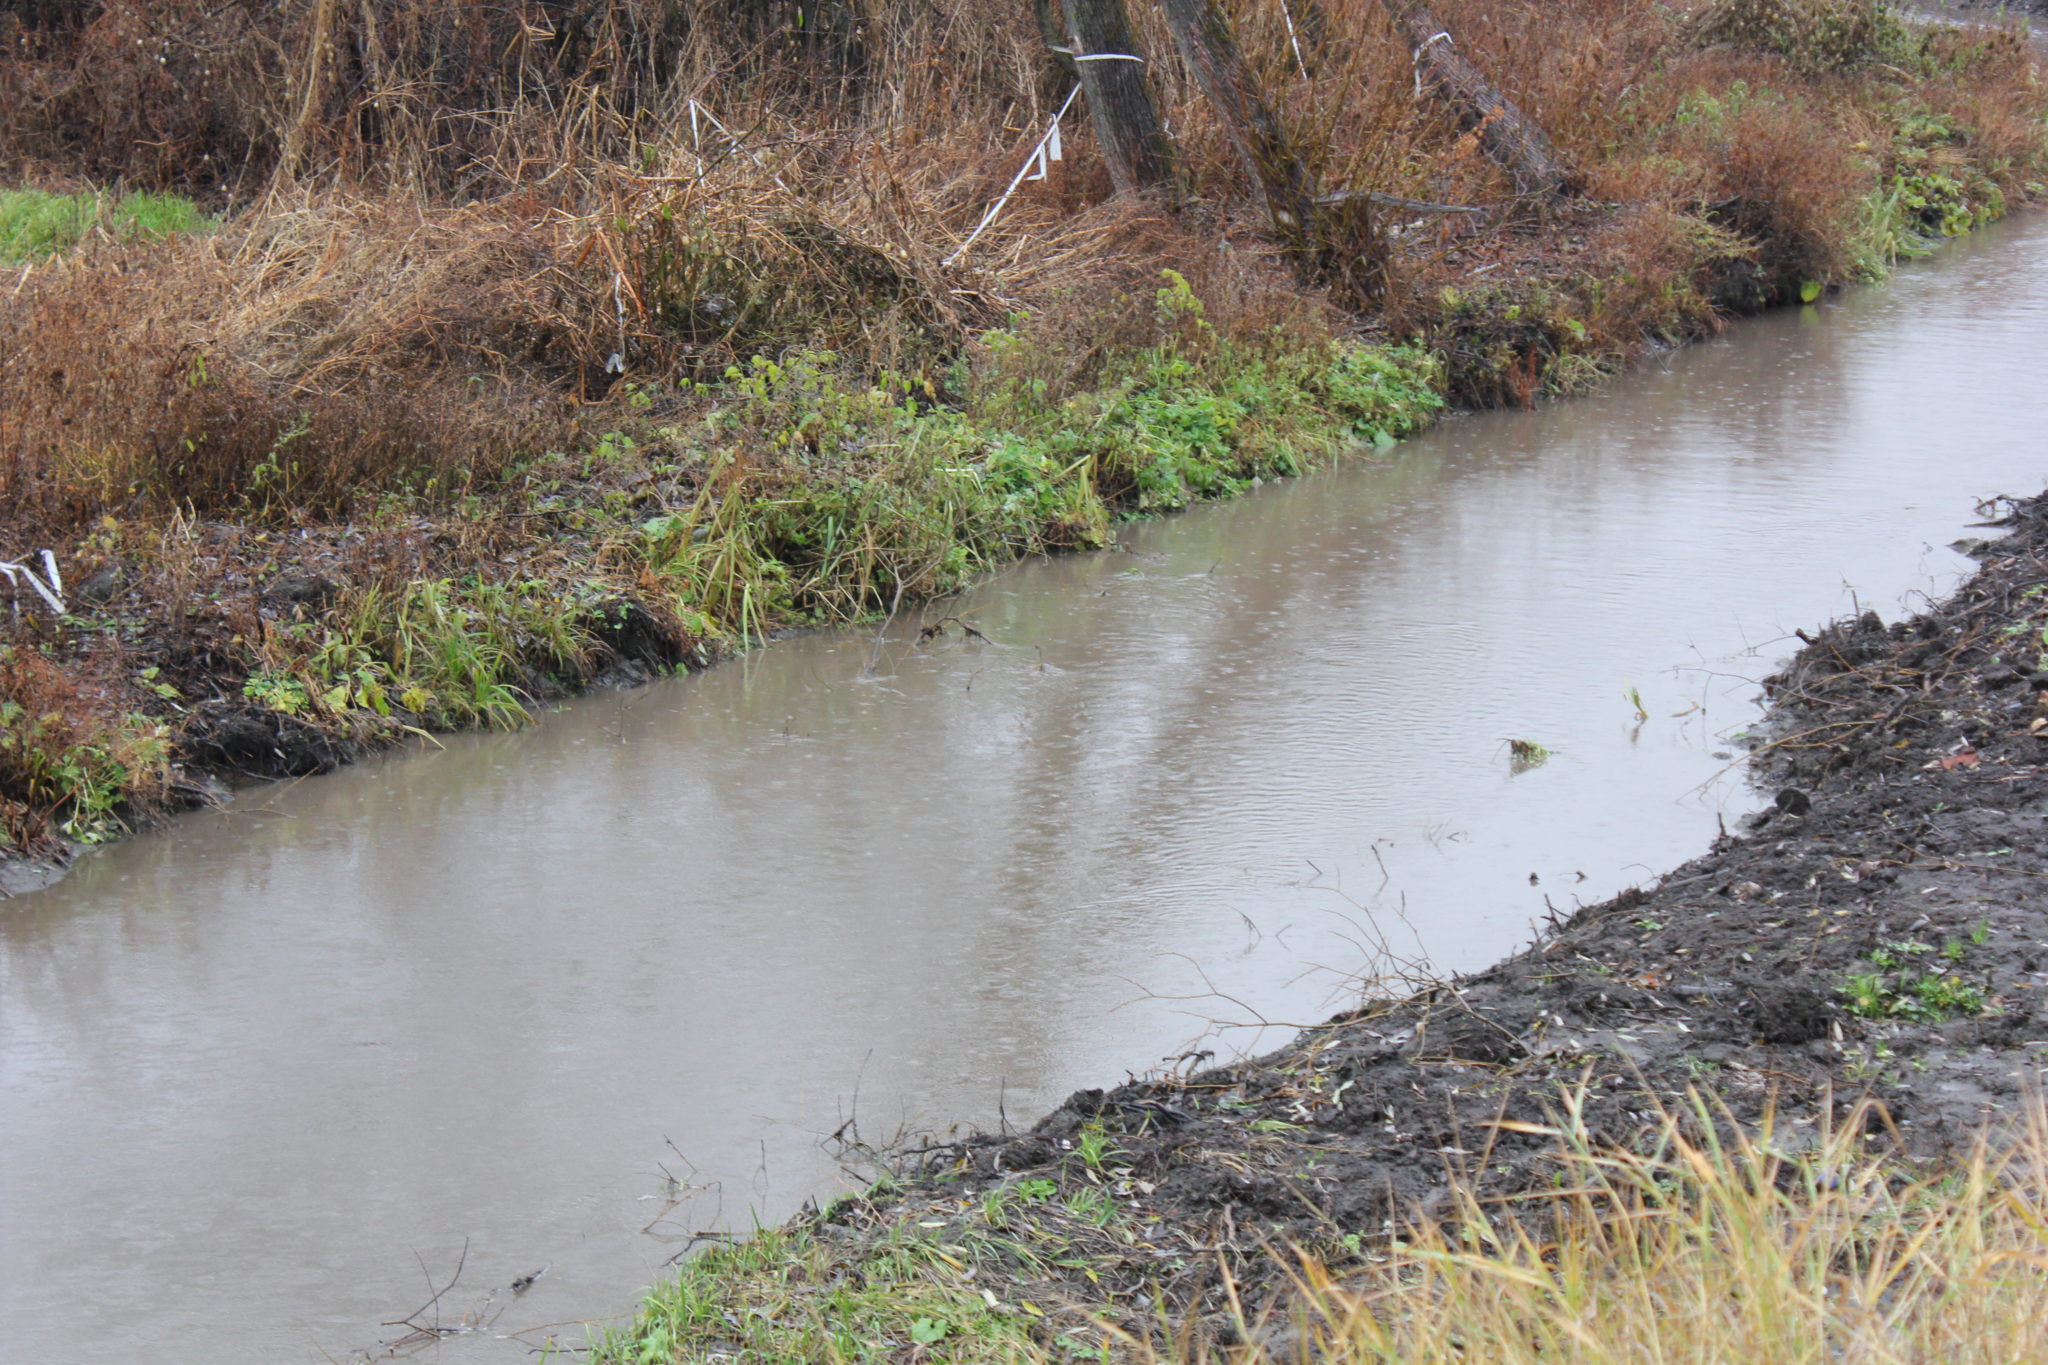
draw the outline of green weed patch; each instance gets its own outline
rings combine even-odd
[[[71,249],[97,230],[116,241],[147,241],[206,229],[211,221],[190,200],[170,194],[129,193],[118,198],[99,194],[56,194],[24,189],[0,190],[0,261],[17,263],[47,257]]]

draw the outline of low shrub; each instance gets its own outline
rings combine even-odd
[[[0,644],[0,829],[17,848],[35,849],[56,835],[83,843],[100,842],[125,828],[122,817],[154,807],[166,794],[172,753],[172,730],[161,721],[119,708],[119,689],[82,686],[79,669],[59,667],[30,644]],[[103,670],[110,660],[104,654],[98,661]]]

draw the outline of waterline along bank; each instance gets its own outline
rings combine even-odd
[[[1924,1359],[1925,1342],[1982,1335],[1991,1359],[2025,1358],[2042,1338],[2037,1275],[1991,1268],[2041,1256],[2040,1193],[2048,897],[2039,870],[2048,851],[2048,675],[2038,669],[2048,632],[2048,497],[2002,505],[1981,571],[1955,595],[1889,627],[1873,612],[1828,626],[1765,684],[1772,703],[1752,763],[1777,800],[1701,857],[1551,925],[1526,951],[1482,971],[1376,992],[1270,1055],[1209,1069],[1193,1056],[1111,1090],[1085,1089],[1029,1128],[928,1142],[872,1190],[690,1263],[597,1352],[606,1361],[864,1359],[940,1359],[1401,1360],[1465,1359],[1461,1338],[1497,1339],[1506,1359],[1544,1359],[1543,1340],[1585,1359],[1713,1359],[1738,1345],[1819,1353],[1858,1340],[1880,1360]],[[1826,1259],[1809,1263],[1799,1248],[1842,1216],[1864,1224],[1885,1323],[1873,1334]],[[1964,1238],[1940,1266],[1899,1250],[1947,1225]],[[2027,1210],[1986,1241],[1986,1198]],[[1944,1280],[1982,1276],[1980,1318]],[[1701,1282],[1727,1287],[1726,1298],[1702,1304]]]

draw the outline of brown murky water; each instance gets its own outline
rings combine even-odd
[[[1882,290],[1749,324],[1569,406],[1454,421],[1375,465],[1360,465],[1126,533],[1118,552],[1026,567],[989,583],[957,609],[987,637],[918,645],[913,627],[797,639],[707,675],[573,705],[523,735],[473,737],[241,800],[88,859],[68,882],[0,909],[0,1356],[34,1362],[315,1360],[374,1345],[469,1251],[442,1320],[527,1271],[552,1270],[482,1330],[427,1358],[514,1361],[566,1321],[624,1312],[691,1231],[775,1218],[839,1180],[819,1138],[852,1117],[871,1140],[908,1125],[1029,1118],[1072,1089],[1153,1067],[1203,1033],[1221,1050],[1256,1044],[1252,1021],[1306,1022],[1342,1004],[1374,941],[1444,969],[1474,968],[1524,940],[1545,907],[1600,897],[1703,849],[1723,812],[1750,805],[1722,758],[1792,627],[1951,584],[1976,496],[2038,490],[2048,476],[2048,221],[2035,218],[1956,246]],[[1555,749],[1547,766],[1511,774],[1508,738]],[[669,1210],[664,1170],[703,1188]]]

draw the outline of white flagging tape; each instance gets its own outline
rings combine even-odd
[[[759,155],[746,148],[738,137],[694,97],[686,101],[690,120],[693,153],[702,147],[702,136],[700,120],[721,134],[731,149],[743,153],[764,170],[768,170],[774,183],[786,193],[790,192],[787,187]],[[698,158],[698,173],[701,177],[705,169],[701,154]]]
[[[1298,70],[1304,79],[1310,78],[1302,54],[1290,8],[1285,0],[1280,0],[1280,8],[1292,51],[1296,59]]]
[[[1421,73],[1421,63],[1423,55],[1432,46],[1440,42],[1448,46],[1453,45],[1451,35],[1446,31],[1440,31],[1418,46],[1413,54],[1414,82],[1414,96],[1419,101],[1423,95],[1423,83]]]
[[[1075,62],[1106,61],[1129,61],[1143,64],[1145,59],[1136,55],[1111,53],[1075,54],[1071,48],[1052,46],[1048,50],[1066,57]]]
[[[606,374],[622,374],[625,369],[625,354],[628,348],[626,326],[626,309],[624,301],[625,282],[623,272],[615,270],[614,279],[614,296],[618,329],[618,349],[608,357],[605,367]]]
[[[40,552],[45,576],[41,577],[24,561],[0,561],[0,575],[4,575],[12,586],[18,588],[21,579],[26,579],[30,587],[60,616],[68,611],[62,596],[63,585],[54,554],[47,549]],[[20,610],[17,602],[15,609],[17,616]]]
[[[1034,158],[1028,180],[1044,180],[1049,173],[1049,163],[1063,160],[1063,142],[1059,123],[1054,121],[1049,135]]]
[[[1001,196],[991,205],[975,228],[960,246],[942,260],[942,266],[950,266],[959,260],[994,221],[1022,183],[1028,179],[1035,180],[1044,179],[1049,171],[1049,163],[1063,159],[1060,123],[1082,88],[1077,84],[1069,93],[1044,135],[1039,139]]]

